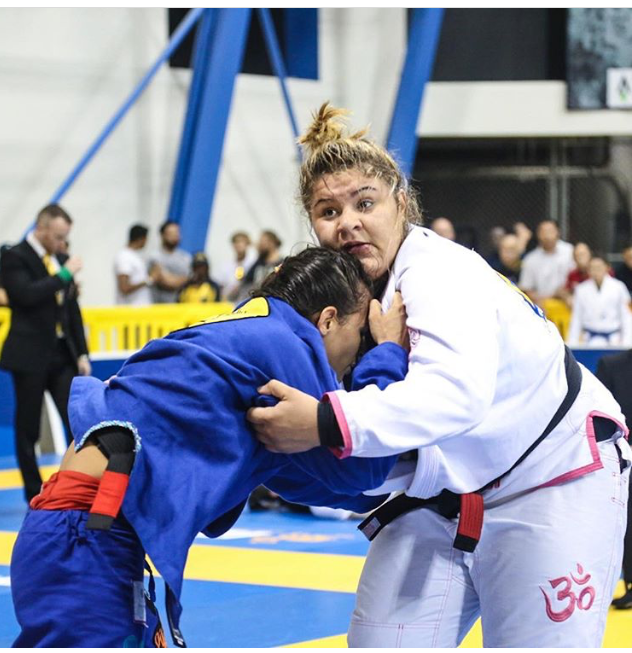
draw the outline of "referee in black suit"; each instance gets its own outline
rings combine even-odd
[[[10,372],[13,380],[16,401],[15,424],[16,455],[23,479],[27,502],[39,493],[42,481],[37,464],[34,447],[39,437],[42,402],[45,389],[49,390],[64,423],[68,441],[70,441],[67,407],[71,381],[76,374],[90,374],[91,370],[80,310],[77,301],[77,288],[72,278],[83,266],[80,258],[63,254],[72,223],[70,216],[57,204],[45,206],[38,214],[35,227],[22,242],[4,251],[0,259],[0,275],[9,299],[11,311],[11,327],[0,356],[0,366]]]
[[[632,428],[632,349],[618,354],[602,356],[599,361],[596,374],[600,381],[609,389],[620,406],[626,420],[628,428]],[[624,544],[623,571],[623,578],[627,592],[621,597],[613,601],[612,605],[619,609],[632,609],[632,488],[628,504],[628,521]]]

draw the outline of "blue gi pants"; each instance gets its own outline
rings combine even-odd
[[[116,520],[109,531],[86,530],[87,512],[76,510],[53,511],[47,510],[29,510],[14,547],[11,565],[12,594],[16,615],[22,629],[13,647],[153,647],[159,620],[151,605],[146,605],[143,586],[145,553],[134,531],[124,521]]]

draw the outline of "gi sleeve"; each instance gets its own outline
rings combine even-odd
[[[385,342],[368,351],[354,368],[351,380],[350,390],[357,390],[370,385],[375,385],[381,389],[386,388],[390,383],[403,380],[408,369],[408,353],[400,346],[392,342]]]
[[[345,455],[372,457],[394,454],[434,444],[443,439],[454,437],[471,430],[483,420],[491,407],[495,392],[499,353],[496,307],[499,293],[515,293],[481,261],[469,259],[472,265],[460,260],[442,263],[440,256],[411,256],[409,263],[403,262],[397,275],[396,287],[402,294],[407,313],[412,346],[408,373],[403,381],[393,383],[384,389],[372,384],[359,391],[328,393],[345,441]]]
[[[397,460],[396,455],[372,458],[350,458],[340,459],[340,455],[332,452],[328,447],[317,447],[306,452],[289,456],[293,465],[302,471],[302,479],[307,475],[318,480],[322,486],[335,493],[351,495],[357,495],[380,486],[384,483]],[[314,505],[328,505],[323,503]]]
[[[368,351],[354,369],[349,390],[356,390],[371,385],[375,385],[382,390],[393,382],[403,380],[408,369],[408,352],[398,345],[391,342],[385,342]],[[337,421],[335,410],[329,396],[325,395],[318,407],[318,426],[320,442],[324,446],[331,447],[336,456],[343,457],[348,443]]]
[[[317,479],[308,477],[297,467],[288,465],[272,478],[265,482],[266,487],[282,496],[285,500],[295,503],[321,507],[342,508],[359,513],[364,513],[373,510],[386,500],[389,495],[367,496],[360,494],[346,494],[334,491],[328,486]]]

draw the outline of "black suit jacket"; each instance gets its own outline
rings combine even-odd
[[[88,354],[81,315],[77,300],[77,290],[74,282],[66,283],[57,275],[51,276],[38,255],[27,241],[23,240],[17,245],[4,251],[0,259],[0,274],[3,286],[8,294],[11,311],[11,327],[3,348],[0,363],[3,368],[11,371],[32,372],[42,370],[50,363],[56,347],[56,323],[61,323],[72,356],[75,362],[80,355]],[[63,303],[59,305],[56,298],[57,291],[63,291]],[[61,265],[69,257],[61,255],[57,257]]]
[[[628,351],[616,354],[603,356],[599,361],[596,374],[599,379],[612,393],[619,404],[626,419],[629,428],[632,424],[632,349]]]

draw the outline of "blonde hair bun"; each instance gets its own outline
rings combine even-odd
[[[320,108],[316,113],[312,114],[313,121],[305,133],[298,139],[298,143],[306,149],[306,154],[309,156],[332,141],[351,140],[358,140],[367,134],[368,128],[363,129],[353,134],[346,134],[347,130],[346,118],[352,113],[346,109],[333,107],[328,100],[322,104]]]

